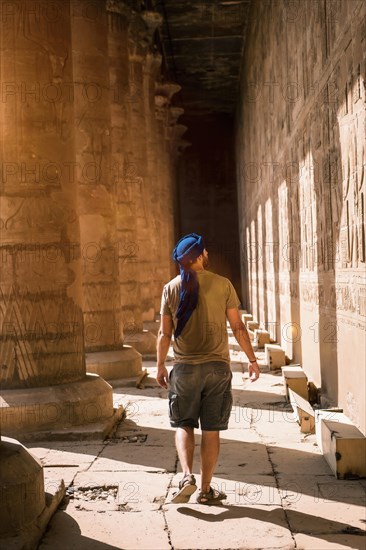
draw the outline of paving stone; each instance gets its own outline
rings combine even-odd
[[[333,535],[335,534],[324,534],[316,536],[307,535],[307,534],[298,533],[294,535],[296,543],[296,550],[347,550],[351,549],[358,550],[365,550],[365,538],[360,536],[341,534]]]
[[[67,488],[72,483],[74,478],[81,468],[77,465],[71,467],[58,467],[60,468],[44,467],[43,470],[44,474],[45,490],[47,492],[51,492],[53,487],[57,486],[57,485],[62,479]]]
[[[143,426],[134,425],[128,429],[122,426],[116,431],[115,438],[118,440],[123,440],[131,443],[137,438],[136,444],[140,444],[146,446],[171,446],[175,447],[175,430],[161,430],[154,428]]]
[[[270,454],[272,464],[274,465],[276,471],[281,472],[286,472],[287,475],[297,473],[298,475],[310,473],[310,472],[314,475],[329,475],[331,471],[329,466],[317,449],[310,452],[307,447],[301,444],[287,444],[285,447],[272,445],[267,447]]]
[[[50,451],[51,450],[47,447],[35,447],[28,445],[27,447],[31,454],[36,457],[40,460],[43,461],[47,455]]]
[[[300,498],[296,501],[290,501],[286,509],[291,529],[293,532],[314,534],[317,533],[337,533],[341,532],[346,533],[354,530],[365,535],[365,511],[364,504],[354,505],[349,504],[340,506],[338,502],[326,502],[323,500],[316,501],[311,495],[302,494]]]
[[[286,475],[279,475],[278,480],[279,490],[283,504],[287,511],[291,528],[298,532],[337,532],[354,528],[363,530],[365,526],[365,494],[362,486],[356,482],[353,486],[348,483],[343,485],[330,476],[296,475],[292,476]]]
[[[101,472],[89,471],[80,473],[75,477],[74,484],[75,489],[85,489],[99,487],[115,487],[117,491],[113,503],[114,509],[119,508],[122,512],[125,508],[132,512],[139,512],[145,510],[159,510],[165,501],[166,496],[171,479],[171,474],[159,473],[133,472]]]
[[[267,451],[265,445],[256,443],[236,442],[228,442],[222,442],[220,453],[215,471],[218,475],[224,472],[228,474],[234,475],[238,473],[238,469],[244,476],[247,473],[255,473],[258,475],[271,475],[273,472],[272,467],[269,461]]]
[[[142,549],[161,550],[171,549],[165,529],[164,515],[159,511],[137,513],[127,512],[102,512],[93,514],[85,511],[80,511],[73,505],[69,505],[65,511],[60,512],[55,515],[38,550],[63,550],[67,549],[74,550],[113,550],[117,549],[130,550]]]
[[[83,445],[73,446],[70,445],[66,446],[59,445],[57,449],[52,449],[48,455],[42,460],[43,465],[46,466],[62,465],[66,466],[82,464],[91,464],[102,450],[105,445],[101,442],[100,444],[87,446]]]
[[[294,547],[291,535],[288,531],[284,512],[281,508],[272,506],[258,506],[254,507],[233,505],[205,506],[196,504],[184,505],[169,504],[164,507],[168,525],[175,525],[171,532],[171,539],[174,549],[222,549],[226,548],[251,550],[260,548],[264,550],[278,548],[290,550]]]
[[[106,471],[110,470],[117,471],[134,471],[138,470],[151,471],[168,471],[173,472],[175,468],[176,454],[173,447],[168,447],[169,453],[165,447],[153,446],[147,446],[131,443],[119,442],[105,447],[99,457],[95,460],[90,468],[90,471]]]
[[[261,443],[260,436],[253,430],[249,428],[243,427],[238,427],[237,429],[228,427],[229,429],[221,432],[220,437],[221,443],[237,441],[248,443]]]

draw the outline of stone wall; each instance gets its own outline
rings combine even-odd
[[[365,4],[359,0],[333,2],[326,0],[313,0],[290,3],[281,0],[274,2],[253,2],[242,64],[240,100],[237,119],[237,176],[239,196],[242,278],[247,307],[284,347],[289,358],[299,363],[321,389],[324,402],[340,405],[354,422],[365,431],[365,323],[366,319],[365,250]]]

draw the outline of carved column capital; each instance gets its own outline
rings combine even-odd
[[[184,125],[180,124],[175,124],[177,125],[172,126],[173,132],[173,139],[175,139],[177,141],[181,140],[182,137],[185,132],[187,131],[188,127]]]
[[[160,13],[153,11],[145,11],[141,13],[141,17],[145,23],[146,26],[148,30],[152,37],[155,32],[157,28],[161,26],[163,22],[163,18]]]
[[[188,140],[183,140],[181,139],[175,143],[175,148],[174,146],[173,155],[174,153],[176,157],[182,156],[186,149],[192,145]]]
[[[176,106],[171,106],[169,107],[170,117],[170,121],[171,125],[175,125],[177,122],[178,118],[184,114],[184,109]]]
[[[182,139],[177,142],[177,147],[179,152],[183,153],[187,147],[189,147],[193,144],[187,140]]]
[[[128,48],[130,61],[137,62],[143,62],[145,58],[149,48],[150,42],[149,32],[140,14],[132,11],[129,19],[128,36]]]
[[[163,82],[165,83],[161,83],[157,84],[156,91],[157,94],[160,95],[167,97],[169,102],[169,104],[173,96],[181,90],[181,86],[179,84],[172,82]]]
[[[149,74],[153,80],[154,81],[156,80],[160,72],[162,61],[162,57],[160,53],[156,52],[149,52],[146,56],[144,69],[145,73]]]
[[[106,4],[106,8],[107,12],[116,13],[127,18],[131,16],[131,10],[128,6],[124,0],[107,0]]]
[[[155,111],[157,120],[162,121],[166,121],[167,119],[168,112],[167,108],[169,102],[167,97],[160,94],[156,94],[154,98],[155,100]]]

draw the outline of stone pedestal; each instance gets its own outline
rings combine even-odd
[[[115,412],[113,408],[113,396],[110,385],[100,377],[94,374],[88,374],[83,380],[69,384],[60,384],[53,386],[40,388],[8,390],[2,391],[0,399],[2,430],[4,434],[12,434],[25,440],[29,440],[52,437],[58,434],[69,433],[72,438],[73,431],[77,431],[79,426],[89,426],[93,428],[92,424],[106,423],[114,418]]]
[[[13,439],[5,438],[1,438],[0,447],[0,478],[1,488],[0,511],[0,538],[9,537],[20,531],[25,527],[35,522],[42,512],[45,506],[45,499],[43,473],[40,461],[33,457],[22,444]]]
[[[114,351],[109,351],[90,353],[86,353],[86,368],[88,372],[98,374],[107,380],[112,380],[137,376],[141,373],[141,367],[142,361],[141,354],[132,347],[125,344],[122,350]]]
[[[143,330],[142,332],[138,332],[130,334],[126,334],[125,342],[132,346],[141,354],[144,359],[156,359],[156,350],[157,340],[156,336],[147,330]]]
[[[9,550],[33,550],[37,545],[47,526],[48,522],[56,510],[65,494],[65,486],[62,482],[56,486],[54,482],[49,492],[45,493],[44,481],[42,465],[24,446],[14,439],[2,437],[0,443],[0,485],[1,489],[0,510],[0,547]]]

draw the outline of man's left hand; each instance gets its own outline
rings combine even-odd
[[[257,362],[252,362],[254,363],[249,363],[249,378],[251,382],[255,382],[259,377],[260,375],[260,371]]]

